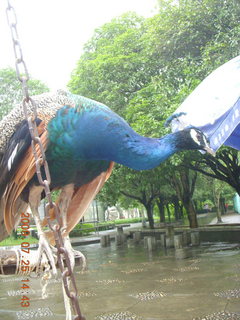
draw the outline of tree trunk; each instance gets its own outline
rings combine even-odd
[[[221,212],[220,205],[221,191],[217,190],[214,187],[213,189],[213,194],[214,200],[216,207],[217,212],[216,213],[217,219],[217,223],[222,223]]]
[[[226,208],[225,199],[222,197],[220,197],[220,201],[221,213],[222,215],[226,214]]]
[[[136,200],[142,204],[146,209],[149,223],[149,228],[154,229],[153,209],[153,204],[155,200],[159,195],[159,192],[155,193],[152,192],[150,196],[148,194],[147,196],[146,190],[142,190],[141,193],[141,197],[133,194],[129,194],[124,191],[121,191],[122,194],[128,197]]]
[[[169,223],[171,222],[171,215],[169,207],[169,205],[167,202],[166,207],[167,210]]]
[[[217,199],[217,223],[222,223],[223,222],[221,216],[221,207],[220,209],[221,204],[220,199],[220,195],[218,195],[216,201]]]
[[[190,228],[197,228],[198,226],[198,224],[196,212],[194,207],[193,202],[190,198],[189,201],[184,203],[184,206],[187,212],[188,216],[189,224]]]
[[[182,203],[179,203],[180,214],[180,218],[183,219],[184,216],[183,207]]]
[[[173,196],[172,201],[173,201],[174,209],[175,220],[177,221],[181,219],[181,215],[180,210],[179,201],[177,196]]]
[[[165,223],[165,214],[164,205],[164,201],[163,197],[159,197],[157,201],[158,211],[159,209],[160,221],[161,223]]]
[[[189,224],[191,228],[196,228],[198,225],[197,220],[196,213],[192,200],[193,195],[195,187],[197,176],[197,172],[191,173],[189,169],[185,167],[179,167],[179,169],[176,173],[171,176],[170,183],[175,190],[178,198],[183,204],[184,208],[186,209],[189,221]]]
[[[149,204],[144,204],[144,205],[146,209],[149,223],[149,227],[152,229],[154,229],[154,223],[153,214],[153,210],[152,210],[153,208],[151,202],[150,204],[148,203]]]

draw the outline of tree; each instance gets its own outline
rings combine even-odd
[[[195,207],[194,206],[193,200],[193,196],[195,189],[197,174],[196,172],[192,171],[185,167],[181,165],[180,166],[176,166],[172,172],[168,174],[167,178],[169,183],[171,186],[176,192],[178,198],[182,203],[184,207],[186,210],[189,222],[190,227],[193,228],[197,228],[198,226]]]
[[[10,111],[16,104],[21,102],[23,98],[21,84],[17,78],[15,70],[10,68],[0,69],[0,119]],[[30,79],[28,83],[30,94],[33,95],[39,94],[44,92],[49,91],[48,87],[39,80],[34,80]]]
[[[169,132],[163,126],[165,120],[200,82],[214,69],[220,64],[239,54],[240,50],[239,30],[240,4],[237,0],[228,1],[222,0],[182,0],[177,2],[173,0],[160,0],[159,13],[152,18],[144,19],[132,13],[123,15],[98,29],[87,44],[69,83],[69,88],[75,93],[85,95],[105,103],[126,118],[136,131],[141,134],[154,137],[159,137]],[[176,176],[172,175],[172,183],[177,189],[178,196],[187,208],[191,226],[196,226],[196,217],[192,203],[196,175],[188,170],[198,167],[203,171],[202,159],[200,153],[189,153],[189,157],[181,156],[176,156],[166,163],[163,171],[158,167],[159,175],[165,177],[165,181],[159,186],[159,182],[153,179],[151,183],[154,190],[161,190],[159,197],[161,196],[159,209],[163,212],[162,208],[163,198],[162,185],[166,185],[167,173],[177,170]],[[117,178],[121,180],[123,175],[128,179],[127,184],[134,180],[134,174],[140,182],[151,177],[125,170]],[[148,184],[144,182],[141,190],[148,193]],[[120,192],[113,197],[121,199],[123,193]],[[214,166],[213,159],[204,165]],[[121,185],[115,182],[115,187],[121,190]],[[237,179],[230,179],[236,185]],[[212,172],[215,178],[218,176]]]
[[[118,18],[113,19],[111,22],[104,25],[100,28],[96,30],[92,38],[84,47],[84,52],[79,60],[76,68],[73,72],[71,79],[68,86],[73,93],[85,95],[108,105],[114,110],[123,115],[124,109],[132,94],[146,83],[144,68],[144,63],[140,53],[142,49],[140,38],[144,31],[143,24],[144,18],[140,17],[133,13],[127,13]]]
[[[239,30],[240,4],[238,0],[224,1],[226,0],[180,0],[177,4],[175,0],[159,0],[159,14],[150,21],[153,30],[148,37],[152,37],[152,41],[155,46],[149,46],[156,49],[150,54],[158,57],[157,61],[164,60],[164,67],[166,64],[170,67],[171,62],[175,62],[178,58],[181,64],[182,59],[188,58],[198,64],[200,72],[202,62],[205,61],[204,72],[209,71],[215,69],[217,65],[221,64],[225,61],[230,59],[239,53]]]
[[[111,177],[104,187],[104,193],[110,195],[115,189],[115,196],[117,192],[120,199],[120,195],[127,197],[144,206],[146,210],[149,222],[150,228],[154,228],[153,211],[154,204],[156,199],[161,195],[161,190],[164,186],[164,182],[161,170],[159,168],[149,171],[141,171],[137,172],[128,168],[118,165],[117,165]]]
[[[225,182],[231,186],[240,196],[240,183],[239,185],[240,177],[240,162],[239,153],[237,150],[227,147],[222,147],[218,152],[215,157],[209,155],[205,155],[199,158],[195,161],[187,165],[188,167],[214,179],[220,180]]]
[[[232,200],[234,192],[232,187],[231,187],[226,183],[225,182],[218,179],[215,179],[209,176],[201,174],[200,184],[201,186],[201,194],[202,204],[207,204],[211,207],[215,206],[216,210],[217,222],[220,223],[222,222],[221,216],[226,213],[226,203],[227,203]],[[197,186],[198,194],[199,197],[199,186]]]

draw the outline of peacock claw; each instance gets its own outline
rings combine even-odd
[[[82,270],[85,270],[86,266],[86,259],[84,255],[79,251],[73,249],[70,241],[69,236],[68,236],[64,238],[64,245],[68,252],[70,261],[71,263],[72,269],[74,269],[75,263],[75,257],[77,257],[81,259],[81,264]]]
[[[73,249],[73,253],[78,256],[79,256],[81,260],[81,264],[82,270],[83,272],[86,268],[86,258],[82,252],[78,251]]]
[[[43,234],[39,236],[39,241],[37,253],[36,266],[36,272],[39,273],[41,272],[41,267],[44,262],[43,258],[44,254],[47,259],[47,263],[49,264],[53,275],[55,276],[57,275],[56,262],[57,257],[56,256],[53,251],[54,251],[52,247],[48,242],[44,235],[45,234]]]

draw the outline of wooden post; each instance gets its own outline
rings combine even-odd
[[[125,237],[124,233],[120,234],[116,234],[115,239],[116,244],[117,246],[122,245],[125,241],[126,237]]]
[[[190,245],[191,243],[191,231],[186,231],[187,235],[187,245]]]
[[[174,227],[172,226],[168,226],[166,229],[166,248],[173,248],[174,246]]]
[[[110,246],[110,240],[111,242],[110,237],[110,235],[102,235],[100,241],[102,247],[105,247]]]
[[[188,244],[188,235],[186,230],[184,230],[182,234],[183,240],[183,247],[187,246]]]
[[[117,226],[117,233],[119,234],[123,234],[123,227],[121,226]]]
[[[182,233],[174,236],[174,240],[175,254],[175,258],[178,259],[185,259],[190,257],[191,255],[191,254],[188,248],[186,248],[187,244],[187,233],[185,232]]]
[[[38,239],[39,239],[37,231],[33,229],[30,229],[30,235],[35,238]]]
[[[115,241],[117,246],[121,245],[127,240],[127,236],[124,234],[123,230],[123,226],[119,225],[118,227],[117,225],[117,233],[115,237]]]
[[[173,248],[174,246],[174,239],[175,238],[171,237],[166,236],[166,248]]]
[[[144,237],[144,247],[151,251],[152,250],[156,247],[156,241],[155,237],[147,236],[148,237]]]
[[[149,237],[145,236],[144,239],[144,248],[147,248],[147,238]]]
[[[191,240],[192,246],[199,246],[200,244],[200,235],[198,231],[195,231],[191,232]]]
[[[174,245],[175,249],[179,249],[183,248],[183,235],[181,234],[177,234],[179,235],[174,235]]]
[[[172,226],[167,226],[166,231],[166,236],[169,237],[173,237],[174,235],[174,227]]]
[[[161,234],[160,237],[161,247],[166,248],[166,235],[165,234]]]
[[[141,232],[139,231],[137,231],[133,233],[133,239],[134,243],[139,243],[141,240]]]

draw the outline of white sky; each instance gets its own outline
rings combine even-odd
[[[84,43],[92,37],[94,29],[127,11],[134,11],[146,17],[153,15],[156,11],[156,0],[49,0],[12,0],[11,2],[15,9],[17,14],[18,26],[18,31],[23,51],[23,55],[27,65],[30,75],[34,78],[42,80],[53,90],[65,87],[70,78],[70,75],[80,57]],[[15,63],[12,46],[11,37],[6,18],[5,9],[7,5],[7,0],[1,0],[0,5],[0,68],[4,68],[10,66],[15,68],[14,63]]]

